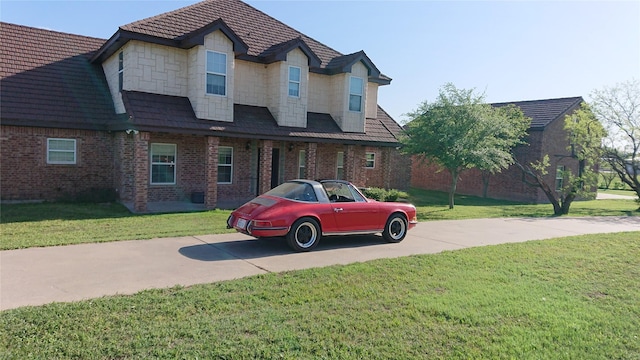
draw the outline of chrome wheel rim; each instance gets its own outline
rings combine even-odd
[[[317,238],[317,229],[312,223],[308,222],[303,222],[305,223],[300,224],[295,231],[295,240],[298,245],[302,248],[307,248],[313,245]]]

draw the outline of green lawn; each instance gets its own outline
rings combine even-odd
[[[0,246],[2,250],[31,247],[128,240],[149,239],[159,237],[198,235],[231,232],[226,227],[226,220],[230,211],[220,210],[185,213],[142,215],[132,214],[122,205],[44,203],[42,204],[25,204],[3,205],[0,214],[0,231],[2,235]],[[552,206],[548,204],[533,205],[467,196],[456,196],[456,207],[449,211],[447,193],[410,189],[410,201],[418,207],[418,217],[420,221],[501,217],[544,217],[553,214]],[[636,210],[639,205],[633,200],[596,200],[574,202],[569,216],[625,216],[640,215]]]
[[[3,311],[0,315],[0,347],[3,359],[169,359],[493,359],[640,359],[640,265],[640,232],[585,236],[474,248],[431,255],[424,255],[283,273],[275,273],[213,284],[145,291],[131,296],[114,296],[73,303],[61,303]]]

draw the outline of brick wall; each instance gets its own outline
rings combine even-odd
[[[204,136],[141,132],[137,134],[121,132],[113,134],[104,132],[3,126],[0,141],[2,157],[1,195],[3,200],[53,200],[95,188],[114,189],[122,202],[131,202],[142,212],[146,202],[173,201],[190,201],[193,192],[204,192],[209,207],[215,202],[222,204],[236,204],[241,203],[270,188],[271,148],[280,148],[280,180],[298,179],[298,156],[300,150],[307,150],[310,154],[315,153],[315,160],[307,159],[307,163],[312,166],[307,173],[313,179],[329,179],[337,177],[337,152],[344,151],[344,166],[345,178],[359,186],[372,186],[405,188],[409,180],[402,180],[409,175],[408,165],[401,165],[402,158],[395,149],[335,144],[313,144],[311,152],[308,143],[282,142],[225,138],[218,138],[212,143]],[[149,147],[153,143],[175,144],[177,149],[176,168],[176,185],[150,185]],[[233,184],[215,184],[215,194],[211,193],[212,186],[206,184],[213,176],[217,182],[217,169],[211,169],[212,160],[207,158],[207,148],[216,145],[233,147]],[[77,139],[77,165],[54,165],[46,163],[46,140],[51,137]],[[365,151],[376,151],[376,168],[365,170]],[[258,164],[258,151],[269,156],[261,156]]]
[[[542,131],[531,131],[527,139],[527,144],[519,146],[514,150],[515,157],[523,164],[528,164],[539,159],[545,154],[549,154],[550,164],[545,180],[550,185],[555,184],[555,174],[557,165],[563,165],[577,173],[578,164],[575,159],[568,157],[566,133],[564,129],[564,119],[559,119],[552,122]],[[489,184],[487,190],[487,197],[491,198],[538,203],[547,203],[548,199],[540,189],[529,186],[522,181],[523,177],[520,169],[515,166],[511,166],[500,173],[489,176]],[[443,191],[450,191],[451,177],[447,170],[440,170],[437,166],[427,164],[414,155],[411,166],[411,186],[419,188]],[[483,196],[483,186],[482,173],[474,168],[462,172],[458,181],[456,193],[468,195]]]
[[[1,196],[2,200],[56,200],[64,197],[75,196],[94,188],[113,189],[114,173],[114,156],[111,144],[113,140],[112,135],[104,132],[83,130],[71,130],[40,128],[8,126],[1,126],[0,151],[2,157],[0,182]],[[47,138],[76,139],[77,163],[72,165],[47,164]]]

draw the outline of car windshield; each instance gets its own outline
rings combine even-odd
[[[313,188],[310,184],[306,183],[298,182],[287,182],[280,185],[264,194],[267,195],[284,198],[292,200],[302,201],[307,202],[318,202],[315,192]]]
[[[366,199],[351,185],[339,182],[325,181],[327,182],[323,182],[323,186],[328,195],[331,202],[366,202]]]

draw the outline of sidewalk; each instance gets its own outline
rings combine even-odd
[[[422,222],[410,231],[405,240],[398,244],[388,244],[379,236],[337,237],[325,237],[314,251],[307,253],[293,253],[283,240],[257,240],[241,234],[206,235],[131,241],[0,251],[0,310],[30,305],[74,301],[118,294],[132,294],[145,289],[171,287],[177,285],[185,286],[239,278],[259,274],[366,261],[375,259],[434,253],[471,247],[551,238],[583,234],[629,231],[640,231],[640,217],[616,217],[570,218],[563,217],[526,219],[517,218],[484,219]]]

